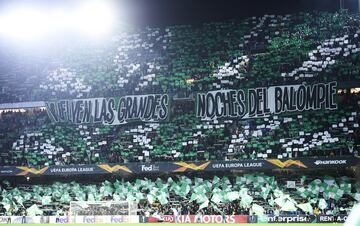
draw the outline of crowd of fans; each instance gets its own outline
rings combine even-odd
[[[360,200],[360,194],[356,187],[356,179],[345,176],[328,176],[320,175],[316,176],[308,174],[277,174],[270,176],[260,173],[252,174],[219,176],[193,177],[179,176],[151,179],[114,180],[110,181],[80,183],[74,182],[52,182],[44,184],[30,183],[18,184],[14,187],[12,183],[5,181],[1,182],[0,199],[0,215],[64,215],[68,214],[105,215],[127,214],[128,211],[137,212],[141,215],[148,211],[160,213],[164,215],[172,215],[175,208],[182,215],[190,214],[194,215],[200,213],[206,215],[231,214],[260,215],[254,206],[260,206],[262,214],[326,214],[330,215],[347,214],[355,202]],[[137,207],[127,208],[128,203],[138,203]],[[78,201],[71,206],[72,212],[68,212],[71,201]],[[99,201],[112,201],[107,204],[100,204]]]
[[[173,101],[170,120],[162,123],[134,123],[114,127],[95,124],[72,125],[51,123],[44,111],[32,110],[20,113],[0,112],[0,165],[25,165],[34,166],[97,163],[109,162],[114,163],[141,161],[186,161],[220,159],[292,158],[297,157],[340,155],[358,155],[359,145],[359,96],[348,92],[337,96],[338,109],[330,112],[325,110],[284,115],[248,120],[215,120],[203,121],[195,117],[193,109],[188,106],[195,106],[192,94],[197,91],[246,88],[286,84],[337,81],[340,87],[350,80],[355,87],[359,77],[359,17],[343,11],[333,13],[320,12],[285,15],[268,15],[241,20],[205,24],[194,27],[189,25],[158,28],[129,29],[100,44],[89,43],[63,48],[46,64],[43,58],[30,58],[37,61],[33,68],[25,56],[21,61],[11,55],[1,71],[0,80],[0,103],[8,102],[113,96],[153,93],[173,93],[175,98],[186,97],[189,102]],[[22,77],[22,65],[27,72],[32,72],[32,76]],[[16,72],[11,71],[11,64],[16,64]],[[26,81],[17,83],[14,78]]]
[[[7,62],[0,62],[0,103],[12,103],[24,101],[40,101],[76,98],[103,97],[156,93],[172,93],[174,97],[169,120],[160,123],[148,122],[134,122],[119,126],[91,124],[52,123],[44,109],[32,109],[18,112],[0,111],[0,165],[50,166],[56,165],[165,161],[187,161],[286,158],[344,155],[358,156],[360,143],[360,95],[349,93],[351,87],[356,87],[360,74],[359,17],[342,11],[333,13],[320,12],[285,15],[268,15],[246,19],[204,24],[199,26],[182,25],[160,28],[127,29],[101,44],[85,43],[63,48],[54,55],[43,58],[24,57],[21,62],[17,57],[7,57]],[[268,176],[261,174],[248,174],[239,176],[205,178],[169,177],[165,179],[104,182],[100,184],[90,183],[60,183],[14,186],[4,180],[0,187],[0,215],[63,215],[68,211],[70,201],[87,201],[126,200],[139,202],[138,210],[143,214],[150,210],[172,215],[175,207],[183,214],[272,214],[346,214],[356,201],[360,201],[360,197],[353,178],[313,176]],[[337,92],[338,109],[334,110],[307,111],[246,120],[201,120],[195,117],[193,93],[200,91],[262,87],[275,85],[325,82],[337,81],[340,89],[346,85],[346,93]],[[296,187],[287,186],[287,181],[293,181]],[[97,206],[91,213],[100,212]]]
[[[187,111],[186,108],[176,110],[177,114],[171,113],[170,120],[159,123],[131,123],[119,126],[113,126],[98,124],[91,124],[51,123],[45,111],[8,112],[0,114],[0,165],[46,166],[53,165],[113,163],[136,162],[173,161],[233,160],[310,157],[358,155],[360,141],[359,112],[359,99],[355,94],[348,97],[338,95],[339,102],[338,109],[330,111],[326,110],[296,113],[284,115],[275,115],[265,118],[241,120],[222,120],[202,121],[194,116],[193,109]]]
[[[8,102],[95,97],[118,96],[137,94],[173,92],[178,95],[186,95],[193,91],[226,88],[242,88],[317,81],[353,81],[359,78],[359,48],[358,44],[359,34],[359,17],[343,11],[333,13],[325,12],[301,13],[286,15],[265,15],[261,17],[252,17],[245,20],[236,20],[204,24],[199,26],[179,25],[160,28],[130,28],[120,31],[107,40],[100,43],[93,43],[85,41],[54,45],[60,48],[42,57],[39,52],[20,53],[21,57],[4,47],[4,54],[8,54],[7,61],[0,65],[0,103]]]

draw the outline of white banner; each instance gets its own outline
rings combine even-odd
[[[47,113],[53,122],[69,122],[77,124],[88,123],[100,123],[108,125],[114,125],[125,124],[132,121],[157,122],[164,120],[168,117],[170,97],[166,94],[149,94],[147,95],[136,95],[120,97],[98,98],[63,100],[46,102]]]
[[[287,188],[296,188],[296,182],[294,181],[287,181]]]
[[[196,116],[204,120],[209,120],[223,118],[231,118],[240,119],[266,117],[272,114],[279,114],[287,112],[296,112],[325,109],[330,110],[337,109],[337,105],[335,101],[336,89],[337,83],[335,82],[313,84],[309,85],[305,84],[265,87],[234,90],[217,90],[204,93],[197,93],[196,98]]]
[[[76,216],[73,222],[69,222],[72,223],[83,223],[87,224],[100,223],[109,223],[107,224],[116,223],[139,223],[139,216],[133,216],[119,215],[115,215],[109,216],[103,215],[105,216]]]
[[[117,215],[109,216],[105,215],[103,216],[76,216],[73,222],[69,221],[68,216],[0,216],[0,224],[50,224],[48,223],[55,224],[81,223],[91,224],[94,223],[109,223],[107,224],[115,223],[119,224],[120,223],[139,223],[139,216],[133,215],[134,216],[121,215]]]

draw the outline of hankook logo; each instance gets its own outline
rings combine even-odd
[[[313,163],[316,165],[338,165],[347,164],[347,160],[317,160]]]

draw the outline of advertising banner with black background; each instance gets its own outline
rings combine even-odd
[[[347,219],[348,215],[335,215],[337,216],[331,215],[318,215],[317,218],[317,223],[344,223]]]
[[[84,165],[50,166],[43,167],[38,168],[22,166],[0,166],[0,176],[7,176],[46,175],[83,175],[106,174],[137,174],[160,173],[204,172],[205,171],[212,172],[219,171],[242,170],[264,170],[287,169],[297,170],[302,169],[327,169],[342,168],[354,166],[360,163],[360,159],[356,157],[333,157],[331,158],[310,158],[288,159],[281,160],[277,159],[257,160],[222,161],[185,162],[163,162],[141,163],[112,164]]]

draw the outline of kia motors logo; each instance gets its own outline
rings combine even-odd
[[[174,217],[170,215],[165,215],[164,217],[163,215],[164,222],[174,222]]]
[[[340,165],[347,164],[347,160],[317,160],[313,163],[316,165]]]

